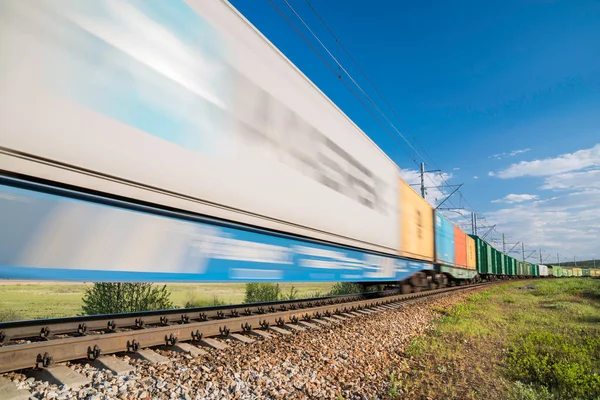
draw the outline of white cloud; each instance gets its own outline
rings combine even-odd
[[[600,166],[600,143],[589,149],[585,149],[570,153],[563,154],[553,158],[548,158],[540,160],[528,161],[523,161],[517,164],[513,164],[506,169],[495,173],[490,171],[489,175],[505,179],[529,176],[548,176],[581,170],[587,168]]]
[[[600,169],[592,169],[586,171],[565,173],[547,177],[544,184],[540,189],[553,190],[569,190],[600,189]]]
[[[491,201],[493,202],[491,203],[505,203],[509,204],[520,203],[527,201],[535,200],[538,199],[538,195],[526,194],[509,194],[503,198]]]
[[[589,259],[600,256],[600,143],[592,147],[544,159],[516,163],[503,170],[496,172],[489,172],[490,176],[506,179],[528,176],[535,177],[543,177],[543,183],[538,189],[550,191],[550,196],[541,199],[538,195],[510,195],[492,202],[509,204],[502,209],[486,214],[490,223],[498,225],[498,230],[507,234],[518,240],[522,240],[532,249],[541,248],[553,256],[549,261],[556,262],[556,252],[561,253],[561,258],[572,260],[574,254],[579,259]]]
[[[452,174],[444,173],[441,174],[437,173],[425,173],[424,181],[426,189],[426,200],[435,207],[438,203],[444,199],[451,191],[448,187],[443,187],[447,184],[443,181],[448,181],[452,176]],[[403,180],[409,184],[419,192],[420,192],[420,171],[409,169],[401,169],[401,176]]]
[[[458,167],[453,168],[454,171],[457,171],[461,169]]]
[[[527,149],[514,150],[509,153],[509,157],[510,155],[511,157],[519,154],[527,152],[531,150],[530,148],[525,148]]]
[[[487,158],[493,158],[499,160],[503,159],[504,158],[511,157],[527,152],[531,150],[530,148],[525,148],[527,149],[521,149],[513,150],[507,153],[501,153],[492,155]]]
[[[473,175],[473,179],[477,180],[478,178],[479,180],[479,177],[475,175],[474,177]]]
[[[535,200],[525,204],[514,204],[503,209],[486,214],[489,224],[497,224],[497,230],[513,238],[513,241],[523,241],[530,250],[542,248],[545,255],[552,254],[552,258],[546,262],[555,262],[557,251],[561,254],[562,259],[572,259],[574,254],[580,259],[590,259],[595,256],[600,258],[600,193],[600,189],[587,189],[589,190],[566,193],[543,200]],[[520,257],[520,253],[512,256]]]

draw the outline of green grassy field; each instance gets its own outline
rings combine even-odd
[[[11,283],[3,282],[0,286],[0,320],[48,318],[79,315],[81,313],[82,297],[89,284],[71,283]],[[171,299],[176,307],[183,307],[188,301],[198,305],[211,305],[215,300],[231,304],[243,302],[245,294],[245,284],[168,284],[167,286],[171,291]],[[290,292],[292,285],[298,292],[298,297],[307,297],[317,294],[324,294],[330,290],[333,284],[329,283],[300,283],[298,284],[279,284],[284,295]]]
[[[587,278],[567,278],[542,280],[505,284],[468,297],[468,302],[459,304],[450,309],[438,309],[442,316],[427,336],[413,340],[405,353],[406,363],[392,367],[394,396],[390,398],[456,399],[573,400],[600,400],[600,281]]]

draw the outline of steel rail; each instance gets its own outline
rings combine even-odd
[[[339,304],[364,299],[389,296],[399,293],[398,289],[379,292],[290,300],[232,305],[186,308],[152,311],[98,315],[8,322],[0,323],[0,345],[9,345],[10,341],[31,339],[38,340],[46,340],[54,335],[84,334],[94,331],[114,331],[124,329],[138,329],[146,326],[159,325],[181,324],[246,315],[271,313],[291,309],[298,309],[309,308],[317,304]]]
[[[83,359],[93,359],[102,354],[106,354],[137,351],[139,349],[188,341],[197,342],[207,337],[216,336],[227,337],[230,333],[248,332],[252,329],[261,328],[265,329],[271,326],[281,326],[301,320],[308,321],[312,319],[385,305],[487,286],[494,283],[478,284],[446,288],[380,298],[358,300],[340,304],[321,304],[305,309],[285,310],[262,314],[256,314],[197,322],[193,322],[126,331],[33,342],[0,347],[0,373],[40,367],[52,363]]]

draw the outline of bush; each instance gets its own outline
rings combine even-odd
[[[281,293],[280,288],[278,284],[266,283],[246,283],[246,287],[245,298],[244,303],[250,303],[276,301],[279,299]]]
[[[202,299],[197,299],[193,296],[191,299],[187,300],[184,307],[186,308],[205,307],[216,306],[220,306],[229,304],[215,295],[214,295],[212,300]]]
[[[298,290],[293,286],[292,286],[287,294],[281,293],[280,297],[281,297],[282,300],[294,300],[298,298]]]
[[[551,393],[544,387],[537,387],[533,385],[529,384],[523,384],[522,382],[516,381],[514,385],[509,391],[508,395],[511,400],[556,400],[555,396]]]
[[[530,332],[522,335],[513,343],[509,346],[508,361],[508,370],[511,377],[524,383],[547,388],[558,393],[561,399],[596,399],[600,394],[600,367],[595,361],[600,353],[600,338],[594,330],[589,332],[571,332],[569,336],[543,331]]]
[[[334,285],[329,294],[333,296],[340,295],[345,295],[361,293],[361,288],[358,284],[347,282],[339,282]]]
[[[94,283],[92,287],[88,288],[84,294],[82,307],[84,315],[107,314],[129,312],[159,310],[173,308],[173,304],[170,299],[170,293],[165,285],[161,287],[157,287],[150,283]]]

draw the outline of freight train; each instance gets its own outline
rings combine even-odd
[[[341,281],[400,284],[407,291],[473,281],[549,274],[543,266],[520,262],[500,252],[480,238],[468,235],[433,208],[402,180],[399,167],[321,91],[227,1],[177,0],[166,2],[100,2],[22,0],[1,2],[0,60],[0,278],[36,280],[234,282],[263,281]]]

